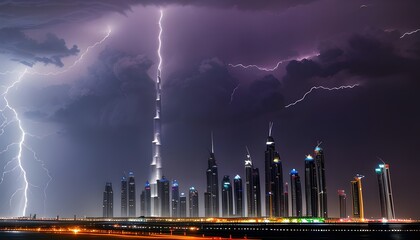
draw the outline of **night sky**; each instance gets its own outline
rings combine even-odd
[[[420,31],[404,35],[420,28],[419,1],[369,0],[258,1],[244,0],[210,1],[187,0],[107,1],[65,0],[6,0],[0,2],[0,80],[2,119],[0,142],[0,167],[5,169],[0,186],[0,216],[22,216],[24,178],[17,159],[21,137],[18,123],[7,103],[15,110],[26,133],[22,151],[21,161],[29,181],[27,215],[36,213],[40,217],[102,216],[102,196],[106,182],[112,182],[114,193],[114,216],[120,216],[120,177],[134,170],[137,186],[137,210],[139,214],[139,194],[149,176],[152,157],[153,124],[160,8],[164,11],[162,41],[162,68],[163,174],[170,179],[178,179],[182,193],[193,185],[199,190],[200,215],[204,215],[205,174],[213,130],[215,154],[219,169],[219,181],[226,175],[244,175],[245,146],[249,147],[254,165],[260,168],[262,193],[264,193],[264,154],[269,122],[274,121],[273,134],[283,165],[284,181],[290,182],[289,172],[293,167],[298,170],[304,183],[304,155],[312,153],[318,141],[322,141],[325,157],[329,217],[339,216],[337,189],[344,189],[348,195],[347,212],[351,215],[350,182],[356,174],[363,174],[365,217],[380,218],[379,192],[375,169],[382,159],[390,165],[396,217],[420,219],[420,189],[418,180],[420,136],[420,101],[417,97],[420,90]],[[314,86],[334,87],[349,86],[355,87],[332,91],[315,89],[302,101],[293,106],[285,107],[299,99]],[[231,66],[237,64],[274,68],[280,60],[285,60],[274,71],[265,71],[254,67],[244,68]],[[26,70],[21,81],[9,88]],[[108,26],[112,31],[107,39]]]

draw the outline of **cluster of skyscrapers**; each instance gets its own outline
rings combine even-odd
[[[302,188],[299,173],[295,168],[290,171],[290,192],[288,183],[284,181],[282,161],[276,148],[272,132],[273,123],[270,121],[264,161],[265,199],[265,217],[289,217],[289,205],[291,205],[291,217],[313,217],[328,218],[327,197],[324,154],[319,142],[314,151],[313,156],[309,154],[304,161],[305,177],[305,195],[306,213],[303,213]],[[241,177],[237,174],[233,180],[233,185],[229,175],[223,176],[219,189],[218,165],[216,161],[212,134],[211,140],[212,144],[206,172],[206,190],[204,194],[204,217],[259,217],[263,216],[261,209],[261,197],[260,174],[259,169],[254,167],[248,147],[245,162],[245,199]],[[151,174],[150,181],[147,181],[140,195],[140,215],[145,216],[168,217],[187,217],[187,200],[184,193],[179,194],[179,183],[174,179],[172,183],[162,175],[161,140],[161,71],[159,62],[156,84],[156,97],[152,151],[153,157],[151,165]],[[390,176],[388,164],[381,164],[376,170],[379,185],[381,209],[382,218],[395,219]],[[129,171],[128,179],[124,175],[121,180],[121,217],[136,217],[136,191],[134,173]],[[351,183],[353,217],[364,219],[362,189],[361,180],[363,176],[357,175]],[[103,200],[103,217],[113,217],[113,197],[112,184],[108,182],[105,188]],[[190,187],[188,201],[189,217],[199,217],[199,195],[197,189]],[[340,217],[346,217],[346,195],[344,191],[339,189]]]
[[[204,192],[204,217],[311,217],[328,218],[327,195],[324,152],[319,143],[315,148],[313,154],[308,154],[304,161],[304,190],[303,190],[300,175],[296,169],[292,169],[289,174],[289,182],[284,182],[282,164],[279,154],[276,150],[274,138],[271,133],[272,123],[270,123],[269,134],[266,141],[265,160],[265,194],[261,195],[260,177],[259,169],[254,167],[248,147],[244,163],[245,177],[245,187],[240,176],[236,175],[232,181],[229,175],[223,176],[220,181],[218,174],[218,167],[215,156],[212,136],[212,145],[207,162],[206,177],[206,192]],[[156,181],[156,196],[152,197],[152,185],[147,180],[140,194],[140,213],[136,213],[136,186],[133,172],[129,172],[128,177],[123,176],[121,180],[121,217],[147,216],[170,217],[199,217],[199,194],[197,188],[191,187],[187,196],[179,191],[179,184],[177,180],[170,181],[163,176]],[[381,217],[388,219],[395,219],[395,214],[392,193],[389,165],[384,163],[379,165],[375,171],[377,175],[381,208]],[[363,176],[358,173],[350,183],[352,210],[352,217],[363,219],[364,215],[362,183]],[[103,217],[113,217],[113,192],[111,183],[106,183],[103,201]],[[341,218],[347,218],[346,204],[347,196],[344,190],[338,190],[338,198]],[[261,202],[263,195],[265,199],[265,214],[263,216]],[[305,202],[301,196],[305,190]],[[303,212],[303,205],[305,205],[306,212]]]

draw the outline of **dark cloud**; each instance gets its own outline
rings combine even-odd
[[[306,4],[317,1],[315,0],[305,0],[301,1],[285,0],[282,1],[274,0],[257,1],[251,0],[213,0],[209,1],[191,0],[174,0],[176,1],[169,0],[140,0],[135,2],[144,5],[158,5],[156,6],[164,5],[177,5],[190,6],[205,7],[228,8],[235,8],[241,10],[266,10],[275,11],[291,7],[302,4]]]
[[[89,74],[81,80],[71,89],[69,94],[72,96],[72,100],[54,114],[53,120],[67,124],[70,126],[84,128],[104,128],[119,126],[127,126],[136,127],[151,116],[154,96],[153,82],[147,74],[152,62],[142,55],[133,55],[117,51],[107,49],[99,54],[99,61],[89,68]]]
[[[178,0],[174,1],[170,0],[121,0],[117,1],[111,0],[92,0],[88,1],[80,0],[63,0],[59,1],[49,0],[23,0],[19,1],[8,0],[0,2],[0,28],[8,27],[28,29],[29,28],[36,28],[63,23],[78,23],[91,20],[102,16],[107,13],[114,12],[124,14],[128,11],[130,11],[132,6],[139,5],[151,5],[160,6],[175,5],[205,7],[230,8],[236,8],[242,10],[266,10],[275,11],[302,4],[314,2],[314,0],[295,1],[291,0],[280,1],[274,0],[263,1],[243,0],[214,0],[210,1],[190,0]]]
[[[414,44],[404,44],[399,37],[401,35],[396,31],[388,32],[377,30],[372,30],[368,33],[350,35],[343,43],[336,42],[334,46],[325,43],[320,45],[320,55],[312,60],[305,59],[301,61],[291,61],[286,67],[287,72],[283,79],[292,84],[317,77],[325,78],[333,76],[341,72],[345,72],[349,76],[356,76],[376,78],[409,73],[409,74],[418,73],[417,67],[419,63],[420,58],[415,56],[410,56],[405,53],[415,53],[420,49],[420,45],[415,44],[416,40],[410,41]]]
[[[272,75],[268,75],[249,84],[238,84],[238,80],[231,76],[226,67],[220,60],[216,58],[203,60],[196,71],[190,76],[175,77],[170,79],[164,86],[164,95],[168,100],[164,106],[168,121],[180,121],[210,125],[229,122],[237,122],[242,120],[260,116],[271,112],[280,110],[283,106],[283,97],[281,93],[281,82]]]
[[[63,66],[61,59],[69,56],[76,55],[80,51],[76,45],[70,48],[67,48],[65,41],[50,33],[46,35],[46,39],[44,41],[40,42],[30,38],[18,29],[6,28],[4,29],[0,29],[0,53],[10,56],[11,60],[17,61],[28,66],[32,66],[38,62],[46,64],[52,64],[61,67]]]
[[[123,13],[129,9],[133,1],[122,0],[122,1],[105,0],[97,1],[69,0],[58,1],[48,0],[25,0],[19,1],[7,0],[0,2],[0,28],[10,28],[29,29],[36,28],[63,23],[78,23],[94,19],[102,16],[106,13],[113,12]]]

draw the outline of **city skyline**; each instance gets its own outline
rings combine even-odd
[[[417,97],[420,57],[418,3],[371,0],[344,2],[334,0],[276,1],[149,1],[66,1],[64,5],[53,1],[25,1],[0,3],[0,108],[1,116],[0,161],[3,174],[0,183],[0,217],[35,215],[39,217],[72,216],[102,216],[103,187],[107,182],[112,183],[115,193],[120,193],[121,177],[131,171],[135,176],[135,186],[132,192],[132,214],[139,215],[143,207],[160,204],[158,198],[146,204],[146,195],[155,196],[158,190],[157,183],[164,176],[168,181],[162,191],[170,192],[171,180],[178,180],[180,197],[183,192],[189,200],[190,186],[197,190],[200,215],[204,214],[205,202],[204,195],[209,191],[206,176],[210,151],[216,160],[217,176],[217,197],[221,199],[222,177],[228,175],[232,181],[237,174],[241,177],[246,201],[246,176],[244,156],[252,154],[252,173],[259,176],[262,216],[266,209],[266,168],[281,169],[282,178],[273,170],[274,207],[272,215],[283,215],[285,207],[280,201],[286,193],[292,195],[289,171],[294,168],[299,173],[302,185],[303,215],[305,215],[305,158],[321,140],[325,153],[325,165],[315,171],[322,173],[325,166],[325,184],[318,179],[317,186],[324,197],[317,206],[328,205],[328,217],[340,216],[337,189],[347,192],[347,215],[351,215],[350,181],[357,174],[363,175],[364,214],[366,218],[380,218],[385,214],[406,218],[420,218],[420,208],[412,209],[420,195],[405,183],[418,183],[415,169],[420,168],[417,151],[420,116]],[[278,153],[281,164],[266,164],[268,122],[275,122],[269,133],[275,141],[274,153]],[[383,162],[392,167],[392,193],[384,186],[391,182],[386,169],[382,175],[375,169]],[[113,194],[114,217],[120,213],[122,194]],[[169,202],[164,214],[170,213],[172,206]],[[126,201],[131,197],[128,184]],[[155,169],[151,177],[150,160]],[[209,141],[213,131],[214,144]],[[221,214],[221,203],[216,210]]]

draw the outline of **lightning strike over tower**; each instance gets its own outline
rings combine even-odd
[[[153,157],[151,165],[151,175],[150,182],[152,202],[153,205],[152,210],[152,216],[158,216],[160,212],[158,206],[158,199],[157,182],[162,176],[161,149],[161,86],[161,69],[162,61],[161,50],[162,42],[161,38],[163,30],[162,25],[163,14],[163,10],[160,10],[159,26],[158,45],[157,53],[158,55],[159,61],[157,69],[156,88],[156,111],[154,119],[154,131],[152,145],[153,149],[152,151]]]

